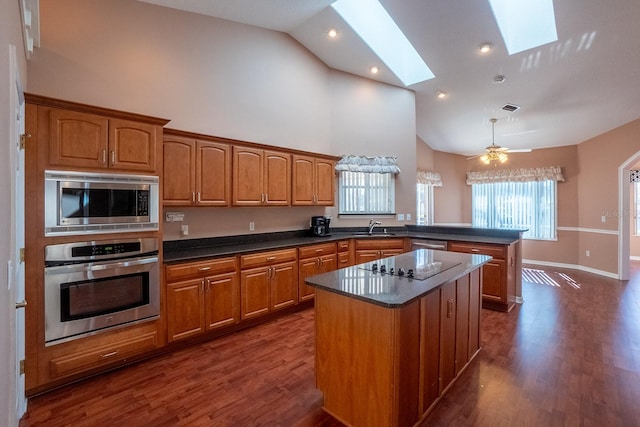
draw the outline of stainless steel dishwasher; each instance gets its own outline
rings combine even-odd
[[[424,249],[440,250],[447,251],[447,241],[436,240],[420,239],[411,239],[411,250]]]

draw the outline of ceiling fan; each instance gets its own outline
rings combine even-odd
[[[491,118],[490,121],[492,124],[492,144],[486,147],[486,153],[476,155],[466,158],[469,160],[479,157],[482,162],[486,164],[490,164],[493,161],[504,163],[507,161],[508,157],[507,153],[524,152],[531,152],[533,149],[510,149],[506,147],[502,147],[496,144],[495,143],[495,124],[498,120],[495,118]]]

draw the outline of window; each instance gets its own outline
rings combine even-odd
[[[501,182],[477,184],[472,184],[472,226],[477,227],[512,229],[529,229],[523,234],[523,238],[531,239],[552,240],[556,239],[556,180],[544,180],[542,181],[516,182]]]
[[[360,172],[340,171],[339,208],[339,214],[395,214],[395,199],[394,195],[395,183],[395,175],[391,173]]]
[[[429,225],[433,224],[433,185],[417,183],[416,194],[416,225]]]

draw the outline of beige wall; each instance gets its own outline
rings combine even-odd
[[[13,125],[15,113],[11,108],[9,100],[15,88],[15,81],[11,79],[10,45],[15,46],[17,64],[22,84],[26,84],[26,64],[20,22],[19,2],[15,1],[1,1],[0,6],[0,101],[0,176],[0,198],[6,201],[11,200],[13,180],[12,176],[15,166],[11,161],[14,146],[10,131]],[[14,216],[14,205],[4,202],[0,208],[0,233],[3,237],[0,244],[0,301],[4,302],[0,306],[0,425],[17,426],[15,402],[16,398],[15,366],[16,362],[15,323],[15,313],[14,304],[16,300],[15,287],[8,289],[7,280],[8,275],[7,266],[11,256],[10,243],[13,233],[11,221]]]
[[[547,263],[560,263],[610,275],[618,275],[618,174],[618,167],[635,157],[640,161],[640,119],[632,122],[577,145],[535,150],[530,153],[514,153],[510,155],[508,163],[497,167],[510,169],[549,166],[561,166],[566,181],[558,183],[558,241],[544,241],[526,240],[523,245],[523,255],[525,259]],[[443,187],[435,192],[435,211],[436,223],[470,223],[470,202],[471,194],[463,179],[467,171],[479,171],[496,166],[486,166],[476,160],[466,161],[463,157],[422,148],[423,141],[417,140],[418,164],[434,165],[433,170],[443,175]],[[631,255],[640,253],[639,237],[631,236]],[[629,208],[622,212],[626,221],[630,221]],[[631,191],[626,188],[621,191]]]
[[[396,207],[399,212],[415,213],[415,102],[413,92],[331,70],[286,34],[155,6],[132,0],[85,1],[58,0],[41,3],[42,45],[29,65],[30,91],[37,94],[171,119],[167,127],[290,148],[332,154],[397,155],[402,174],[397,178]],[[308,227],[309,216],[325,214],[325,208],[301,209],[201,208],[197,210],[185,209],[185,222],[190,228],[190,238],[248,233],[248,221],[256,221],[256,233]],[[334,209],[327,209],[333,218],[333,225],[366,225],[368,219],[340,221]],[[165,224],[165,240],[179,239],[179,224]],[[384,218],[385,225],[400,225],[394,219]]]

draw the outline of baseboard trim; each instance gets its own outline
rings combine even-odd
[[[563,268],[573,269],[587,272],[614,279],[619,279],[618,273],[615,273],[583,266],[574,264],[570,264],[553,262],[534,260],[527,259],[523,259],[523,264],[529,264],[545,266]]]

